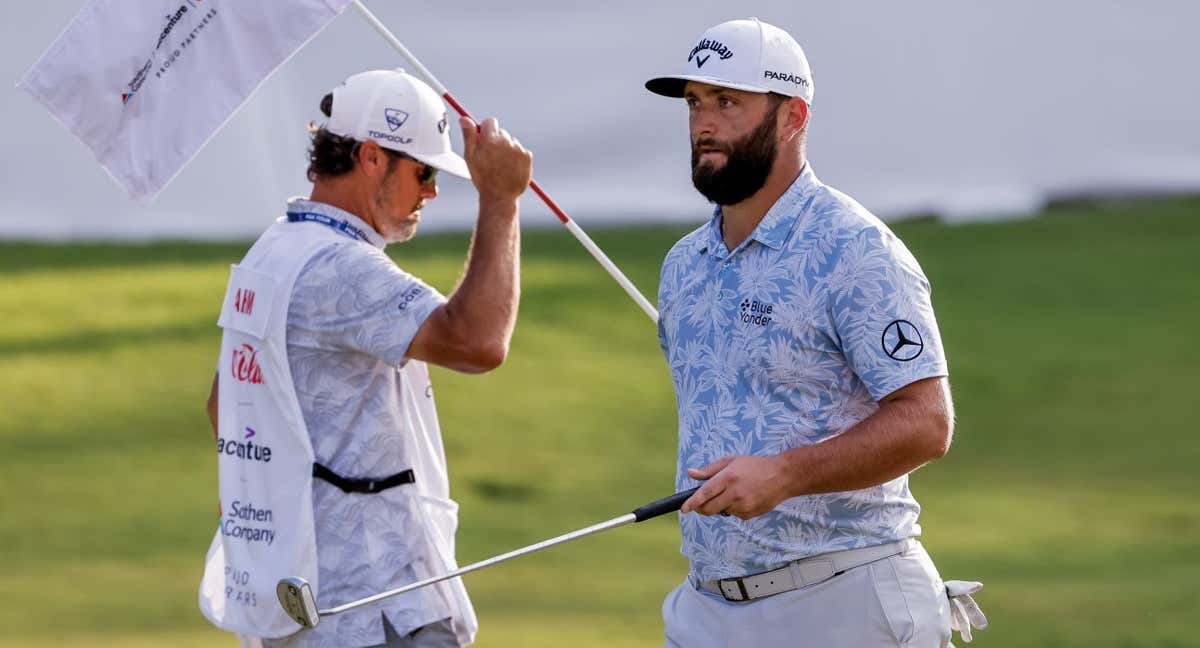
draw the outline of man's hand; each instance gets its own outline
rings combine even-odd
[[[516,320],[520,290],[519,272],[520,258],[519,198],[531,181],[533,156],[498,125],[495,119],[486,119],[476,131],[476,122],[464,117],[460,121],[465,143],[465,157],[479,195],[479,215],[468,256],[465,274],[447,303],[433,311],[420,328],[406,352],[406,356],[463,372],[482,373],[498,367],[506,359]]]
[[[532,178],[532,153],[524,148],[514,137],[500,127],[496,118],[489,118],[479,125],[469,118],[461,116],[460,121],[464,139],[464,156],[471,174],[473,182],[482,200],[515,200],[524,192]]]
[[[680,507],[682,513],[696,512],[703,515],[726,514],[745,519],[749,519],[773,510],[780,502],[789,497],[786,487],[788,481],[784,463],[779,456],[762,457],[754,456],[726,456],[702,468],[688,468],[688,474],[692,479],[708,481]]]

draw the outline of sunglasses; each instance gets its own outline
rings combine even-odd
[[[397,158],[410,160],[420,166],[420,170],[417,177],[418,181],[421,185],[427,186],[435,184],[438,172],[437,168],[423,162],[407,154],[383,148],[390,156]]]

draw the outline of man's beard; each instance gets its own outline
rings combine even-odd
[[[745,200],[762,188],[773,166],[777,153],[775,134],[776,117],[778,110],[777,104],[753,131],[730,144],[718,142],[710,137],[694,142],[692,146],[692,181],[696,189],[711,202],[718,205],[735,205]],[[712,163],[701,164],[700,147],[718,148],[727,157],[724,166],[716,169]]]
[[[376,225],[376,230],[384,239],[387,244],[407,242],[416,236],[418,226],[418,222],[393,222],[387,217],[391,211],[392,201],[389,197],[394,180],[393,175],[399,165],[397,159],[389,156],[388,166],[374,197],[374,202],[380,216],[379,221]],[[421,199],[419,198],[407,211],[408,217],[419,210],[421,205]]]

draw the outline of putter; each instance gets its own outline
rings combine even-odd
[[[319,610],[308,581],[299,577],[282,578],[277,585],[277,595],[280,603],[287,614],[304,628],[314,628],[322,617],[339,613],[456,577],[521,556],[590,535],[630,524],[644,521],[679,510],[683,503],[697,491],[698,487],[676,493],[642,506],[625,515],[468,565],[443,575],[430,578],[324,610]]]

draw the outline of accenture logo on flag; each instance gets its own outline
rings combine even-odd
[[[178,23],[183,16],[188,10],[188,5],[181,5],[173,15],[168,13],[167,17],[167,24],[161,32],[154,50],[160,49],[163,43]]]
[[[185,0],[175,11],[164,16],[166,22],[159,34],[149,58],[137,71],[132,79],[126,86],[126,91],[121,93],[121,100],[123,105],[127,104],[138,92],[149,77],[159,53],[170,37],[190,11],[201,10],[199,6],[204,0]],[[210,9],[198,18],[198,22],[188,34],[165,54],[165,59],[155,74],[155,78],[161,78],[197,36],[200,31],[216,17],[216,9]]]
[[[188,10],[189,4],[183,4],[172,14],[165,15],[167,21],[158,38],[154,50],[155,54],[161,48],[164,42]],[[128,85],[128,92],[122,93],[122,103],[126,104],[140,89],[147,77],[153,61],[153,54],[138,71]]]

